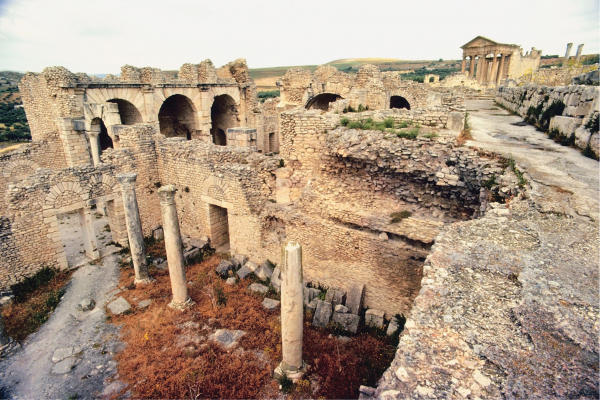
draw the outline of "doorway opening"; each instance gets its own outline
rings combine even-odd
[[[228,213],[226,208],[220,207],[215,205],[209,204],[209,219],[210,235],[212,247],[216,249],[219,252],[227,252],[230,248],[230,243],[228,221]]]

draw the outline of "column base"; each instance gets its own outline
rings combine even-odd
[[[298,368],[290,368],[283,365],[282,361],[277,368],[274,370],[273,374],[276,379],[281,378],[285,375],[295,383],[302,378],[307,371],[308,365],[303,362],[302,367]]]
[[[196,303],[189,297],[186,301],[182,303],[178,303],[173,300],[168,304],[168,307],[173,308],[171,309],[183,310],[187,309]]]
[[[139,279],[135,278],[134,280],[134,284],[151,284],[156,282],[156,279],[155,279],[151,277],[146,277],[148,278]]]

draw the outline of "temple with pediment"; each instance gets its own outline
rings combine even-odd
[[[499,43],[482,36],[478,36],[462,46],[463,52],[462,67],[461,72],[466,73],[468,58],[468,70],[467,75],[476,79],[480,85],[497,86],[506,79],[518,77],[529,71],[536,70],[539,66],[542,52],[534,47],[524,55],[522,49],[519,45]]]

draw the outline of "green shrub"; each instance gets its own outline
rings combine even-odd
[[[363,129],[362,123],[355,121],[348,123],[347,127],[351,129]]]
[[[391,223],[396,223],[401,221],[404,219],[408,218],[413,214],[409,211],[402,211],[398,212],[395,212],[390,214],[391,219],[390,222]]]
[[[591,132],[592,134],[594,133],[598,133],[599,131],[600,126],[599,119],[599,114],[596,113],[585,125],[585,128]]]
[[[262,104],[266,99],[271,98],[275,98],[280,96],[280,91],[278,90],[272,90],[268,91],[261,91],[257,93],[258,100],[259,98],[261,102]]]
[[[387,128],[393,128],[394,124],[394,120],[392,118],[388,118],[384,120],[383,123],[386,129]]]
[[[586,157],[591,158],[597,161],[599,160],[599,157],[591,147],[589,144],[588,144],[581,152],[582,155]]]
[[[41,286],[46,284],[54,278],[59,271],[55,268],[45,266],[32,276],[26,278],[20,282],[10,286],[10,289],[14,296],[14,301],[18,303],[23,302],[27,297],[27,295],[35,291]]]
[[[289,393],[293,390],[294,384],[292,380],[285,373],[281,376],[278,376],[277,379],[280,385],[281,389],[281,390],[284,394],[288,394]]]
[[[369,108],[365,108],[362,104],[359,104],[358,108],[358,112],[362,112],[368,109]]]
[[[496,175],[494,174],[487,180],[482,180],[481,185],[489,190],[490,189],[498,184],[496,181]]]
[[[347,126],[350,121],[348,118],[344,117],[342,119],[341,117],[340,124],[343,126]]]
[[[278,168],[282,168],[285,167],[285,163],[283,159],[280,159],[278,164]]]

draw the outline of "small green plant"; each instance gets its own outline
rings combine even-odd
[[[285,163],[283,159],[280,159],[278,164],[278,168],[282,168],[285,167]]]
[[[48,283],[58,274],[58,269],[45,266],[32,276],[26,278],[20,282],[10,286],[10,289],[14,296],[14,301],[18,303],[22,302],[28,297],[26,296],[39,288],[39,287]]]
[[[586,157],[591,158],[597,161],[599,160],[599,157],[598,156],[588,143],[586,147],[581,151],[581,154]]]
[[[413,214],[409,211],[402,211],[398,212],[395,212],[390,214],[391,219],[390,222],[391,223],[396,223],[401,221],[404,219],[408,218]]]
[[[363,127],[363,125],[359,122],[355,121],[348,123],[347,127],[351,129],[362,129]]]
[[[599,131],[600,127],[599,114],[596,113],[593,117],[589,119],[589,121],[585,124],[585,128],[591,132],[592,134],[600,132]]]
[[[493,187],[499,184],[498,183],[496,180],[496,176],[497,175],[493,174],[492,175],[489,179],[485,180],[482,180],[481,185],[487,189],[489,190]]]
[[[326,327],[326,328],[332,335],[337,336],[352,336],[353,334],[344,328],[344,326],[339,323],[335,322],[329,322]]]
[[[393,128],[394,126],[394,120],[391,118],[386,118],[383,122],[385,128]]]
[[[438,133],[434,131],[434,132],[427,133],[423,135],[421,135],[425,138],[434,138],[438,136]]]
[[[266,261],[268,267],[272,270],[274,270],[277,266],[277,264],[273,262],[268,259]]]
[[[350,121],[347,117],[343,117],[342,119],[341,117],[340,124],[343,126],[347,126]]]
[[[365,108],[362,104],[359,104],[358,109],[357,111],[360,112],[362,112],[368,109],[369,108]]]
[[[280,376],[276,376],[279,383],[281,391],[285,394],[286,394],[290,393],[293,389],[294,388],[294,384],[292,380],[284,373]]]
[[[401,138],[404,138],[413,140],[417,138],[419,132],[419,128],[413,128],[411,130],[407,131],[405,131],[397,132],[396,135]]]
[[[221,282],[217,280],[213,288],[215,299],[217,305],[226,305],[227,300],[227,296],[224,291]]]

